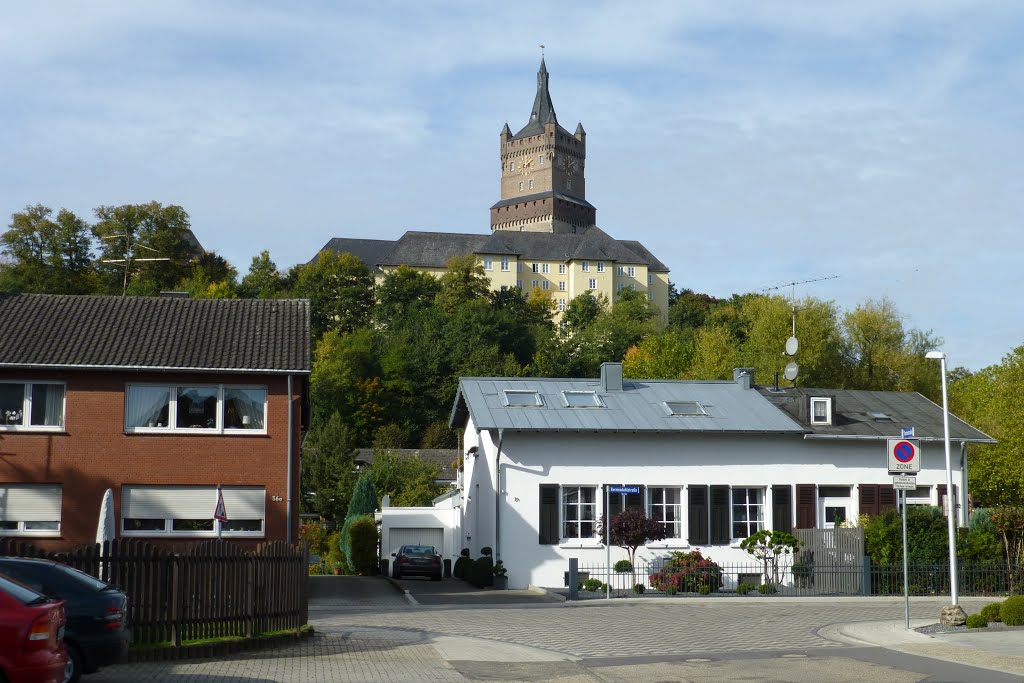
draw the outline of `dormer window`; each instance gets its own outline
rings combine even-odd
[[[562,391],[563,401],[566,407],[573,408],[601,408],[605,407],[602,399],[593,391]]]
[[[811,425],[832,425],[831,401],[828,397],[815,397],[811,399]]]
[[[504,398],[506,407],[543,407],[543,401],[538,392],[530,390],[504,390]]]

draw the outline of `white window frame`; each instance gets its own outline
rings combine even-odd
[[[729,492],[730,534],[734,542],[739,542],[750,535],[766,528],[765,512],[766,486],[731,486]],[[734,503],[734,494],[738,491],[760,491],[760,503],[742,502],[744,503]],[[736,507],[745,507],[748,511],[755,510],[759,513],[758,519],[736,520]],[[736,536],[736,524],[747,524],[747,535]],[[751,524],[756,525],[751,532]]]
[[[618,276],[623,277],[625,276],[625,267],[621,266],[618,266],[617,270]]]
[[[597,264],[597,272],[602,274],[605,270],[605,263],[602,261],[598,261]]]
[[[559,312],[564,312],[566,309],[566,299],[564,298],[560,298],[558,302],[558,308]]]
[[[685,539],[684,531],[683,488],[679,486],[646,486],[647,507],[647,514],[649,518],[659,521],[666,530],[666,535],[664,540],[658,543],[677,541]],[[678,502],[674,503],[656,503],[652,502],[654,491],[675,491]],[[676,522],[666,522],[660,517],[654,515],[655,509],[664,511],[674,507]],[[675,525],[678,531],[674,534],[668,533],[670,525]]]
[[[541,286],[542,290],[548,290],[549,288],[549,281],[545,280],[541,282]]]
[[[484,270],[489,271],[493,270],[493,256],[483,256],[483,262]]]
[[[636,270],[633,266],[627,268],[627,273],[629,277],[635,277]]]
[[[547,263],[542,263],[541,266],[541,272],[545,274],[549,273],[549,264]]]
[[[532,280],[532,284],[531,289],[534,289],[539,287],[540,281],[535,279],[536,280]]]
[[[539,264],[537,263],[532,263],[531,265],[531,269],[533,273],[538,273],[539,271]]]
[[[545,155],[540,153],[539,157],[538,162],[539,160],[539,166],[541,166],[545,165]]]
[[[564,281],[559,281],[559,291],[566,291],[566,282]]]
[[[598,487],[594,485],[560,485],[559,490],[559,526],[561,542],[597,541],[599,537],[598,528]],[[574,523],[581,527],[586,522],[593,524],[593,533],[589,536],[582,535],[570,536],[565,533],[567,524]],[[571,504],[566,501],[567,493],[574,491],[579,495],[580,501]],[[582,502],[582,492],[585,488],[592,491],[592,503]],[[570,521],[567,511],[570,505],[577,510],[577,515]],[[592,515],[590,520],[584,519],[583,511],[586,507],[592,508]]]
[[[563,390],[561,394],[563,405],[568,408],[590,409],[594,408],[596,409],[605,408],[606,406],[601,396],[594,391],[584,390]],[[575,405],[570,401],[569,396],[588,396],[594,399],[589,405],[577,404]]]
[[[565,274],[566,272],[566,264],[562,263],[559,264],[558,273],[561,274]]]
[[[120,534],[125,537],[197,538],[215,538],[219,535],[228,538],[264,538],[266,534],[267,520],[266,491],[264,486],[223,486],[222,491],[226,494],[225,507],[229,525],[232,519],[232,509],[236,508],[230,501],[232,492],[243,490],[255,492],[258,490],[263,492],[263,516],[259,519],[262,523],[260,531],[234,531],[222,528],[222,523],[212,517],[216,503],[217,487],[213,485],[199,486],[186,485],[172,486],[122,485],[122,494],[121,518],[119,522]],[[175,531],[173,527],[174,520],[199,519],[206,521],[207,517],[178,517],[173,514],[163,517],[147,517],[143,519],[164,519],[164,530],[140,530],[126,529],[125,521],[132,518],[125,516],[125,511],[129,512],[127,497],[133,489],[148,490],[152,489],[187,490],[194,490],[209,498],[209,519],[213,522],[211,530],[199,530]],[[246,520],[257,519],[253,517]]]
[[[810,400],[810,413],[809,417],[811,425],[832,425],[831,400],[826,397],[812,397]],[[826,416],[824,420],[816,419],[815,414],[815,406],[823,403],[825,406],[825,414]]]
[[[582,261],[581,264],[581,270],[584,272],[589,272],[590,268],[590,266],[589,261]]]
[[[158,434],[176,434],[251,436],[267,435],[269,392],[267,385],[259,385],[192,383],[161,384],[157,383],[129,383],[125,385],[124,398],[124,409],[123,422],[125,433]],[[177,394],[179,388],[195,388],[216,389],[217,395],[216,424],[211,428],[180,428],[175,425],[177,414]],[[168,426],[156,426],[130,427],[128,423],[129,393],[131,387],[143,387],[167,389],[169,393],[168,416]],[[234,389],[249,390],[262,390],[264,395],[262,429],[241,429],[224,427],[225,391]]]
[[[519,183],[519,190],[521,193],[524,189],[524,183],[525,182],[521,181]]]
[[[20,411],[11,411],[7,414],[0,414],[0,431],[37,432],[61,432],[65,431],[67,403],[67,389],[66,382],[49,380],[19,380],[0,382],[3,385],[20,386],[22,390],[22,407]],[[62,387],[63,393],[61,400],[61,413],[59,425],[31,425],[32,405],[32,389],[33,385],[50,385]]]
[[[0,528],[0,537],[57,537],[61,536],[62,518],[62,485],[58,484],[0,484],[0,489],[5,505],[0,511],[0,521],[7,523],[16,523],[17,527],[12,529]],[[56,529],[41,528],[33,528],[33,525],[48,524],[56,523]]]
[[[503,272],[508,272],[510,268],[510,260],[508,256],[502,256],[500,262],[500,270]]]
[[[594,278],[590,278],[588,281],[588,286],[589,290],[596,290],[597,288],[597,280]]]

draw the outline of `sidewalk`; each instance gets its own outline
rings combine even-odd
[[[896,651],[1005,672],[1024,676],[1024,629],[992,627],[953,633],[922,634],[905,628],[905,621],[891,621],[861,622],[825,627],[818,633],[822,636],[840,642],[856,645],[873,645]],[[912,629],[936,623],[936,619],[911,619],[910,624]]]

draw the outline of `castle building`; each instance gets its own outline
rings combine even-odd
[[[637,240],[617,240],[596,226],[596,209],[585,197],[586,134],[581,123],[572,134],[559,124],[549,91],[549,75],[543,57],[537,75],[536,93],[528,122],[514,136],[506,122],[500,133],[500,200],[490,208],[490,234],[477,234],[409,231],[397,240],[333,238],[322,248],[359,257],[373,272],[377,282],[402,265],[440,276],[451,258],[467,254],[476,254],[494,290],[517,287],[527,292],[535,288],[550,293],[560,313],[570,300],[586,291],[596,296],[602,293],[613,306],[624,289],[642,291],[667,317],[670,269]]]

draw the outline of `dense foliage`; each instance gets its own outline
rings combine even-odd
[[[633,565],[637,548],[649,541],[661,540],[665,538],[665,527],[656,520],[648,518],[642,508],[627,508],[619,513],[611,516],[609,523],[610,530],[611,544],[621,547],[627,550],[629,558],[627,562],[631,569]],[[605,531],[606,525],[603,514],[599,520],[599,536],[601,543],[605,543]]]
[[[722,572],[720,566],[709,558],[704,556],[698,548],[687,553],[673,551],[661,570],[649,575],[650,583],[653,588],[671,593],[678,592],[690,592],[707,593],[716,591],[722,586]]]

